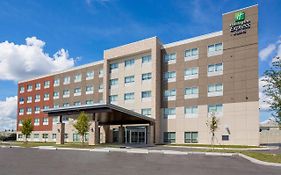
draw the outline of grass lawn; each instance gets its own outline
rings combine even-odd
[[[214,146],[207,144],[170,144],[166,146],[179,146],[194,147],[206,147],[213,148],[211,147],[218,148],[260,148],[259,146],[255,146],[239,145],[212,145]]]

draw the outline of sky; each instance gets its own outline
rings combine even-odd
[[[65,69],[103,59],[103,50],[157,35],[163,43],[167,43],[222,30],[222,13],[253,5],[259,3],[259,75],[262,79],[264,71],[270,67],[273,57],[281,55],[281,39],[280,10],[281,4],[280,0],[201,0],[164,0],[160,1],[154,0],[60,0],[54,1],[46,0],[11,0],[7,1],[0,1],[0,91],[0,130],[14,128],[17,110],[17,81],[44,74]],[[268,105],[261,103],[260,120],[265,120],[270,117],[270,112],[267,111]],[[262,82],[260,82],[260,98],[266,99],[262,92]]]

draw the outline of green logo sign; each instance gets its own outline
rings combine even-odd
[[[239,12],[235,13],[235,22],[244,21],[245,19],[245,12]]]

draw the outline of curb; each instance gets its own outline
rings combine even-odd
[[[163,145],[164,147],[175,148],[179,148],[194,149],[212,149],[217,150],[215,149],[220,150],[229,150],[244,151],[261,151],[276,150],[280,148],[277,146],[268,147],[252,148],[222,148],[216,147],[218,148],[214,147],[216,148],[208,147],[204,147],[188,146],[175,146],[167,145]]]
[[[235,154],[241,157],[250,161],[251,162],[256,164],[270,166],[281,167],[281,164],[280,163],[276,163],[266,162],[256,159],[240,153],[237,153]]]

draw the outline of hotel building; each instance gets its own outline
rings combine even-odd
[[[156,37],[149,38],[117,47],[105,50],[103,60],[80,66],[67,70],[25,80],[18,83],[18,97],[17,140],[22,140],[23,136],[20,131],[24,118],[31,118],[35,129],[28,138],[31,141],[53,141],[59,143],[80,141],[79,136],[73,126],[79,113],[83,111],[89,115],[91,122],[89,133],[85,137],[89,144],[108,143],[147,144],[175,143],[179,144],[190,143],[211,144],[211,134],[207,125],[211,115],[215,115],[219,120],[215,143],[231,145],[259,145],[258,53],[258,5],[249,7],[222,14],[222,31],[207,34],[171,43],[164,44]]]

